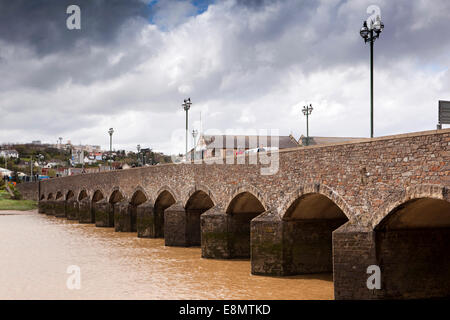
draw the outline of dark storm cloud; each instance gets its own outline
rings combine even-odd
[[[373,0],[347,1],[310,1],[291,0],[269,1],[181,1],[176,0],[152,1],[115,1],[80,1],[82,16],[82,31],[66,30],[66,6],[76,1],[0,1],[0,141],[14,140],[18,136],[28,140],[65,137],[78,141],[107,141],[106,130],[112,126],[120,132],[120,137],[135,145],[135,139],[148,139],[151,144],[172,147],[168,138],[175,127],[184,128],[184,116],[180,103],[188,96],[193,98],[192,121],[198,118],[202,108],[205,127],[230,128],[242,126],[256,128],[283,128],[283,135],[291,128],[299,128],[300,110],[290,113],[294,105],[312,100],[317,106],[314,112],[316,135],[362,135],[364,121],[354,123],[354,118],[366,116],[369,82],[369,48],[358,35],[363,21],[368,17],[366,10]],[[450,2],[446,0],[423,1],[399,0],[395,1],[377,0],[386,28],[375,45],[375,66],[377,111],[390,117],[383,122],[385,133],[424,128],[435,120],[423,115],[423,108],[440,99],[449,99],[441,92],[450,84],[448,72],[439,72],[449,66],[450,34],[446,33]],[[21,131],[19,123],[28,129]],[[203,10],[195,4],[202,2]]]
[[[149,8],[143,1],[135,0],[13,0],[1,0],[0,5],[0,39],[4,40],[9,43],[31,46],[39,55],[73,50],[78,44],[103,46],[108,44],[114,40],[118,31],[122,25],[131,19],[147,19],[150,13]],[[69,15],[66,12],[67,7],[73,4],[78,5],[81,10],[81,30],[67,30],[66,25],[66,20]]]

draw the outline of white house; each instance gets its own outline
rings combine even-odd
[[[19,154],[16,150],[12,149],[10,150],[0,150],[0,157],[5,158],[19,158]]]

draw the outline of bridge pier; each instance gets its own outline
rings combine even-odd
[[[146,202],[137,206],[137,229],[138,237],[147,238],[157,238],[163,236],[163,219],[161,216],[161,212],[158,213],[154,207],[151,201]]]
[[[379,259],[377,259],[376,249],[375,234],[373,230],[369,227],[362,227],[351,223],[347,223],[333,232],[333,269],[334,289],[335,299],[339,300],[346,299],[380,299],[384,295],[382,290],[372,289],[368,289],[367,284],[367,279],[371,275],[367,273],[367,268],[372,265],[379,265]]]
[[[91,202],[88,197],[86,197],[79,201],[78,212],[79,223],[93,223],[95,222],[95,218],[92,211]]]
[[[332,255],[332,232],[346,222],[346,219],[323,219],[303,220],[299,220],[283,221],[283,235],[284,269],[284,273],[292,275],[299,274],[326,273],[331,273],[333,270]]]
[[[46,211],[46,203],[47,205],[46,201],[42,200],[41,199],[38,203],[38,213],[44,214]]]
[[[408,299],[441,298],[450,296],[450,260],[448,256],[450,249],[450,228],[405,229],[401,230],[374,230],[369,227],[362,227],[350,224],[346,224],[333,233],[333,263],[335,299]],[[381,289],[369,289],[366,282],[373,272],[368,272],[367,268],[372,265],[378,266],[380,270]]]
[[[55,217],[66,217],[65,205],[65,201],[63,200],[59,200],[54,202],[54,213]]]
[[[176,203],[167,208],[164,212],[164,237],[166,246],[178,246],[185,247],[198,245],[194,233],[192,229],[194,227],[195,221],[196,219],[192,219],[192,214],[188,214],[184,208],[181,203]],[[197,223],[201,223],[198,220]]]
[[[274,275],[279,276],[286,275],[285,268],[285,264],[283,250],[283,224],[279,215],[270,211],[266,211],[251,221],[251,273],[261,275]]]
[[[92,203],[92,209],[94,213],[95,219],[95,223],[96,227],[114,227],[114,216],[113,207],[106,199],[102,199],[102,200]]]
[[[67,199],[65,209],[66,207],[66,216],[68,220],[78,220],[79,218],[78,209],[79,205],[78,201],[74,200],[68,200]]]
[[[217,206],[213,207],[201,215],[201,240],[202,256],[203,258],[224,259],[228,259],[232,257],[232,254],[230,248],[230,235],[228,231],[229,215],[225,213],[223,209],[222,209]]]
[[[55,201],[53,200],[47,200],[46,209],[45,213],[47,214],[45,215],[55,215]]]
[[[136,219],[137,211],[136,206],[131,205],[127,200],[114,204],[114,226],[116,232],[137,232],[136,225]]]
[[[344,223],[346,219],[340,219],[282,220],[278,215],[268,211],[252,220],[251,225],[252,249],[252,274],[285,276],[288,275],[322,273],[331,273],[333,270],[332,241],[332,232]]]
[[[207,258],[220,259],[249,258],[250,254],[250,220],[254,217],[255,213],[241,213],[234,215],[226,213],[222,208],[215,206],[201,215],[201,235],[202,257]]]

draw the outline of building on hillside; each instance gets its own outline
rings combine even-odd
[[[358,140],[367,139],[368,138],[347,137],[322,137],[310,136],[309,139],[309,144],[310,146],[314,145],[318,145],[333,144],[338,143],[349,142]],[[307,136],[302,135],[299,139],[298,143],[299,143],[300,146],[308,146]]]
[[[222,157],[234,156],[253,151],[261,151],[278,150],[299,147],[299,143],[297,141],[292,135],[286,136],[267,136],[245,135],[200,135],[196,145],[188,154],[188,160],[196,159],[194,160]]]
[[[12,171],[5,168],[1,168],[0,166],[0,179],[3,179],[5,177],[11,177],[12,173],[13,173]]]
[[[0,157],[5,158],[19,158],[19,152],[13,149],[3,149],[5,150],[0,150]]]

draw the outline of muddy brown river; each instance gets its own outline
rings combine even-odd
[[[0,299],[333,299],[332,274],[325,274],[289,277],[271,277],[250,275],[250,261],[220,260],[201,259],[201,248],[188,248],[164,247],[164,239],[147,239],[137,238],[136,233],[122,233],[114,232],[113,228],[97,228],[91,224],[82,224],[64,219],[39,214],[35,211],[24,212],[0,211]],[[69,265],[79,267],[79,289],[67,286],[78,273],[67,273]]]

